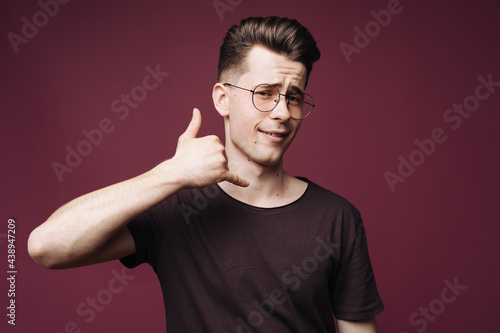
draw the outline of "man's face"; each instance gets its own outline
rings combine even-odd
[[[299,129],[302,121],[291,118],[286,101],[283,95],[277,106],[270,112],[259,112],[252,103],[252,93],[244,90],[226,86],[228,115],[225,120],[226,134],[226,149],[233,157],[244,158],[262,165],[274,165],[281,163],[283,154],[290,145]],[[248,89],[253,89],[259,84],[265,83],[275,85],[282,94],[290,94],[298,92],[304,92],[306,80],[306,68],[302,63],[289,60],[280,55],[261,47],[254,47],[247,56],[248,71],[240,77],[238,81],[229,83]]]

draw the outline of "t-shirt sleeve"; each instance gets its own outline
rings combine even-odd
[[[377,288],[374,275],[369,256],[365,231],[361,217],[357,210],[354,207],[352,211],[343,212],[340,244],[341,251],[337,269],[330,282],[331,301],[334,314],[337,319],[348,320],[360,320],[369,318],[383,311],[384,307]]]
[[[149,263],[156,272],[157,262],[157,255],[162,245],[163,236],[169,216],[171,212],[171,203],[168,199],[140,215],[127,224],[133,238],[136,248],[136,252],[126,257],[120,259],[121,263],[128,268],[133,268],[143,263]]]

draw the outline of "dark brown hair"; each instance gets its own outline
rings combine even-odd
[[[307,28],[303,26],[296,20],[283,17],[269,16],[271,17],[250,17],[241,21],[239,25],[232,26],[228,31],[223,41],[220,51],[217,79],[220,83],[222,78],[227,79],[227,75],[231,76],[235,75],[239,76],[248,71],[246,60],[248,52],[255,46],[261,46],[271,51],[284,56],[293,61],[298,61],[305,65],[307,72],[306,85],[314,62],[320,58],[320,52],[313,37]]]

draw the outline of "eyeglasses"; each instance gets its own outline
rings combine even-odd
[[[287,104],[288,109],[292,118],[297,120],[301,120],[307,117],[315,106],[313,98],[308,94],[299,92],[288,95],[282,94],[277,87],[269,84],[259,84],[252,90],[236,86],[229,83],[224,83],[223,85],[232,87],[252,92],[252,103],[257,110],[263,112],[270,112],[277,106],[282,96],[284,96]]]

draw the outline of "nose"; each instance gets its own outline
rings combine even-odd
[[[288,108],[288,101],[286,97],[286,95],[280,93],[278,97],[279,99],[274,109],[270,112],[269,116],[273,119],[280,120],[281,122],[285,122],[289,120],[291,118],[291,114]]]

